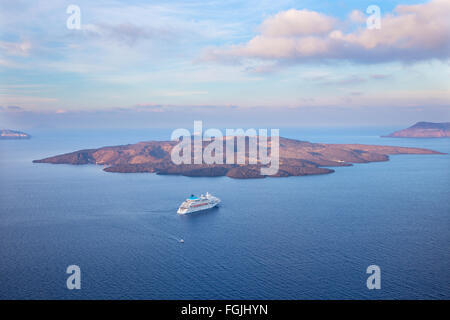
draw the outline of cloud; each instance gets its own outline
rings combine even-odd
[[[390,77],[392,75],[384,74],[374,74],[370,76],[373,79],[386,79]]]
[[[367,107],[361,108],[358,99],[365,96],[356,91],[340,98],[341,103],[346,102],[346,106],[312,105],[316,99],[304,99],[305,106],[296,108],[286,107],[245,107],[241,108],[217,106],[163,106],[165,112],[143,112],[134,108],[110,109],[102,110],[94,109],[73,111],[69,110],[63,113],[58,113],[54,110],[50,111],[26,110],[22,112],[10,112],[2,115],[2,125],[6,127],[31,128],[85,128],[90,129],[109,128],[124,128],[129,129],[146,128],[166,128],[160,139],[168,139],[172,130],[178,127],[192,128],[194,120],[202,119],[204,123],[204,128],[216,127],[221,128],[225,127],[234,128],[244,127],[275,128],[289,127],[326,125],[330,126],[347,125],[356,126],[373,125],[384,125],[422,120],[429,121],[442,121],[450,119],[448,104],[430,106],[427,99],[417,100],[415,96],[413,105],[404,105],[400,108],[393,108],[392,104],[399,103],[392,97],[386,100],[387,105],[380,105],[380,101],[383,97],[366,96],[367,101],[373,101]]]
[[[317,84],[323,86],[356,86],[367,82],[371,80],[384,80],[390,77],[390,75],[384,74],[377,74],[365,75],[357,74],[354,74],[343,77],[338,77],[326,75],[322,76],[308,76],[304,78],[310,81],[316,81]]]
[[[125,44],[129,46],[132,46],[142,40],[146,40],[165,37],[171,33],[170,29],[151,27],[145,27],[137,26],[131,23],[121,23],[113,25],[111,24],[100,23],[98,24],[89,24],[83,26],[83,30],[87,36],[92,36],[90,37],[112,40],[118,43]]]
[[[351,22],[358,23],[363,23],[366,21],[366,17],[363,12],[362,12],[358,10],[353,10],[349,15],[349,19]]]
[[[14,106],[19,105],[28,108],[33,108],[39,106],[40,104],[53,105],[59,100],[55,98],[51,98],[36,96],[13,95],[9,94],[0,94],[0,103],[3,105],[9,105],[13,107],[7,107],[6,111],[21,111]],[[21,107],[16,107],[19,108]]]
[[[278,65],[274,63],[270,63],[272,64],[262,64],[254,66],[247,66],[245,70],[249,73],[260,74],[266,74],[273,73],[277,71],[278,71]]]
[[[186,96],[199,95],[207,95],[208,93],[208,91],[169,91],[161,93],[163,96],[176,97]]]
[[[140,112],[164,112],[164,106],[159,104],[153,104],[149,103],[151,104],[139,104],[134,106],[130,109],[124,108],[121,109],[121,111],[128,111],[132,110]]]
[[[304,36],[318,34],[325,34],[331,31],[336,24],[336,20],[323,14],[307,10],[300,10],[290,9],[290,10],[278,13],[274,16],[267,19],[262,23],[261,30],[262,34],[269,37]]]
[[[12,106],[2,107],[1,111],[2,109],[2,111],[11,112],[21,112],[25,110],[22,107],[18,106],[10,105]]]
[[[434,59],[448,59],[450,55],[450,20],[447,15],[450,10],[450,0],[435,0],[424,4],[412,5],[400,5],[395,8],[394,12],[383,16],[381,22],[381,29],[367,29],[361,12],[353,11],[347,21],[339,21],[332,17],[312,11],[291,9],[277,14],[263,21],[260,33],[244,44],[208,49],[203,60],[223,62],[241,62],[255,60],[272,60],[281,63],[298,63],[316,61],[349,61],[361,63],[375,63],[395,61],[414,61]],[[351,31],[347,32],[340,26],[351,25]]]
[[[0,58],[0,65],[1,67],[14,68],[18,69],[19,68],[24,68],[24,66],[20,64],[13,61],[8,60]]]
[[[28,56],[29,52],[30,51],[32,47],[31,42],[27,41],[17,42],[10,42],[0,41],[0,52],[7,55],[14,56]]]
[[[359,75],[352,75],[347,77],[336,80],[331,80],[327,82],[322,83],[322,84],[331,85],[355,85],[360,84],[367,81],[368,80],[364,77]]]

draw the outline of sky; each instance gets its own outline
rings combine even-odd
[[[94,1],[0,0],[0,127],[17,128],[55,127],[136,127],[179,126],[199,119],[215,126],[249,125],[286,126],[405,125],[420,121],[450,121],[449,61],[450,51],[450,0],[418,1],[268,1],[264,0],[230,1],[141,1]],[[371,4],[380,8],[380,28],[368,28],[367,21],[373,13],[365,11]],[[67,24],[74,12],[66,10],[71,4],[80,8],[80,28],[68,28]]]

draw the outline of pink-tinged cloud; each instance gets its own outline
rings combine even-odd
[[[262,23],[261,32],[264,36],[271,37],[296,36],[304,36],[316,34],[325,34],[331,31],[336,24],[336,20],[323,14],[307,10],[300,10],[290,9],[290,10],[278,13],[274,16],[267,19]]]
[[[31,42],[27,41],[17,42],[10,42],[0,41],[0,53],[3,54],[11,56],[27,56],[32,47]]]
[[[353,10],[349,15],[348,17],[351,22],[358,23],[363,23],[365,22],[367,18],[364,14],[364,13],[358,10]]]
[[[400,5],[395,8],[394,13],[385,14],[381,20],[381,29],[367,29],[362,12],[354,11],[350,14],[347,21],[339,21],[334,18],[313,11],[292,9],[278,14],[265,20],[262,24],[260,33],[245,44],[222,48],[210,49],[205,55],[205,60],[220,61],[267,60],[274,60],[280,62],[302,62],[318,60],[345,60],[363,63],[373,63],[395,61],[409,61],[435,59],[448,59],[450,55],[450,20],[448,16],[450,9],[450,0],[435,0],[424,4],[412,5]],[[351,24],[354,28],[348,33],[339,27]]]

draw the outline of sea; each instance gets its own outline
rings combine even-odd
[[[315,176],[240,180],[223,177],[190,177],[159,175],[147,173],[107,173],[98,165],[57,165],[32,163],[32,160],[83,149],[153,140],[169,140],[172,129],[54,129],[37,129],[28,131],[33,137],[29,140],[0,140],[0,299],[450,299],[450,155],[394,155],[387,161],[335,168],[335,173]],[[397,128],[371,127],[364,128],[280,128],[280,136],[320,143],[355,143],[427,148],[450,154],[450,139],[408,139],[379,137]],[[189,195],[209,192],[222,200],[220,207],[205,212],[184,216],[176,214],[178,207]],[[69,290],[67,268],[73,264],[80,268],[80,289]],[[369,289],[367,268],[373,265],[379,266],[380,289]]]

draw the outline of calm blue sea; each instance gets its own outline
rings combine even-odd
[[[131,143],[147,140],[169,140],[171,130],[80,130],[30,131],[33,139],[21,141],[0,141],[0,299],[285,299],[450,299],[450,155],[393,155],[389,162],[362,164],[337,169],[334,174],[318,176],[237,180],[224,177],[210,178],[107,173],[99,166],[82,166],[33,164],[32,160],[80,149]],[[359,143],[422,147],[450,153],[450,139],[387,139],[378,137],[394,128],[370,128],[366,129],[280,129],[280,135],[313,142],[336,143]],[[221,207],[212,211],[189,216],[176,215],[176,208],[188,195],[207,191],[222,199]],[[65,268],[73,264],[81,267],[81,290],[67,290]],[[368,290],[366,268],[373,263],[381,267],[381,290]]]

